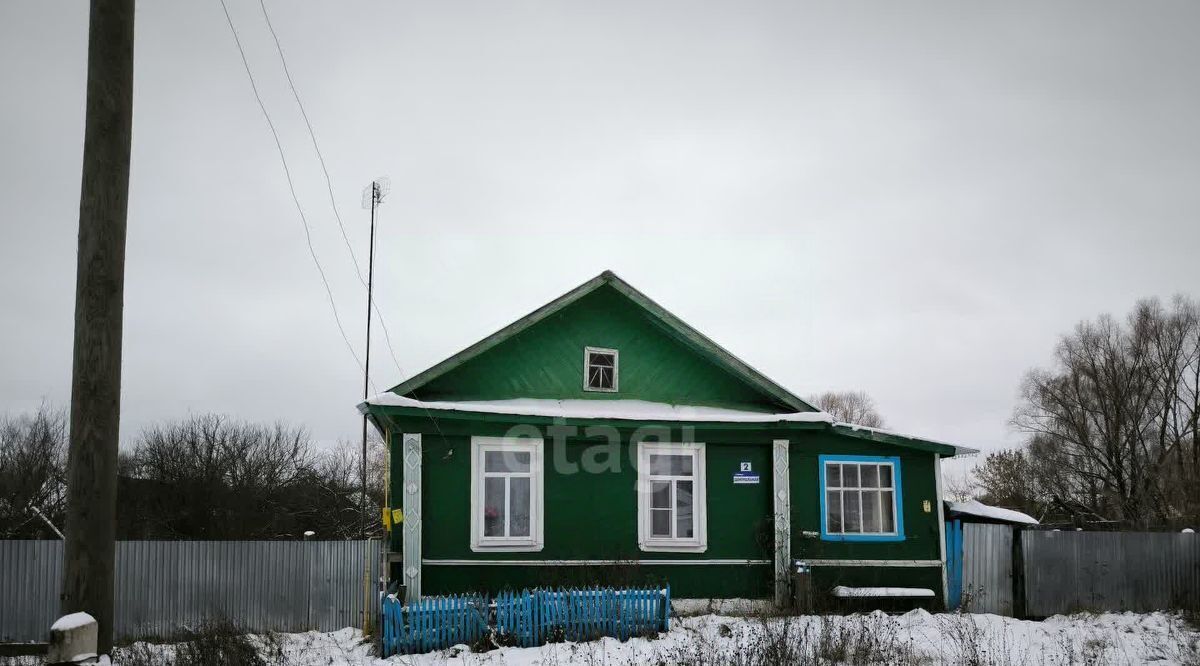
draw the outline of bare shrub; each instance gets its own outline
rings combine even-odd
[[[282,647],[277,638],[271,634],[252,636],[244,633],[226,619],[206,623],[197,629],[180,633],[181,641],[170,645],[154,645],[142,642],[114,649],[115,662],[124,666],[223,666],[231,664],[250,666],[277,666],[285,663]]]
[[[760,616],[753,622],[733,628],[723,624],[718,627],[715,638],[698,631],[688,632],[686,640],[677,642],[658,655],[661,663],[689,666],[772,666],[782,664],[842,665],[893,664],[901,665],[919,663],[912,648],[899,639],[896,628],[883,613],[842,618],[824,616],[813,622],[806,618]]]
[[[939,616],[939,625],[948,645],[949,659],[948,663],[958,666],[1019,666],[1027,663],[1024,650],[1015,645],[1012,637],[1006,629],[998,634],[989,634],[978,625],[971,614],[948,614]],[[1069,660],[1064,663],[1071,664],[1075,661]]]

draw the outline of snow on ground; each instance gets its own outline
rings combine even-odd
[[[273,640],[253,639],[261,644],[270,643],[272,648],[262,650],[266,663],[287,666],[561,666],[621,666],[638,664],[704,666],[735,663],[749,666],[780,663],[1008,666],[1119,665],[1200,666],[1200,634],[1178,615],[1119,613],[1055,616],[1039,623],[983,614],[932,614],[919,610],[892,617],[879,612],[866,615],[788,617],[765,619],[705,615],[673,620],[671,631],[653,639],[633,639],[624,643],[610,638],[584,643],[563,643],[531,648],[501,648],[475,655],[463,645],[433,653],[377,659],[358,630],[277,634]],[[133,651],[158,656],[152,663],[170,663],[173,647],[138,643]]]
[[[611,638],[585,643],[565,643],[532,648],[502,648],[475,655],[462,646],[433,653],[374,660],[377,665],[397,663],[415,666],[503,665],[512,666],[550,666],[585,665],[775,663],[770,657],[786,656],[788,663],[970,664],[982,666],[1144,664],[1200,666],[1200,635],[1178,616],[1161,613],[1057,616],[1042,622],[1016,620],[994,615],[932,614],[919,610],[893,617],[878,612],[867,615],[790,617],[764,620],[707,615],[673,621],[671,632],[656,639],[634,639],[624,643]],[[298,656],[295,666],[341,663],[372,664],[364,646],[354,646],[359,636],[346,630],[329,634],[289,635],[285,650]],[[346,662],[335,661],[345,654]],[[780,643],[789,643],[791,652]]]

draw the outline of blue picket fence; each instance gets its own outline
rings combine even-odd
[[[489,604],[487,598],[476,595],[433,597],[424,598],[404,606],[396,597],[390,595],[384,599],[381,610],[382,647],[385,656],[401,653],[409,654],[445,648],[456,644],[473,642],[488,632]]]
[[[617,589],[607,588],[540,590],[501,593],[491,601],[481,596],[428,597],[405,606],[393,597],[386,598],[381,609],[383,656],[403,653],[408,654],[446,648],[459,643],[469,644],[492,631],[517,645],[529,647],[556,640],[583,641],[609,636],[624,640],[635,636],[669,630],[670,589]]]

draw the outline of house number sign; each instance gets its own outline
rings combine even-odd
[[[758,474],[752,470],[752,463],[744,461],[739,463],[739,470],[733,474],[733,483],[736,485],[751,484],[756,485],[760,483],[760,478]]]

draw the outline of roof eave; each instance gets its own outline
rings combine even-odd
[[[947,443],[894,433],[888,433],[877,430],[851,424],[840,423],[831,425],[830,429],[834,432],[841,435],[878,443],[889,444],[938,454],[949,457],[964,455],[963,451],[974,451],[974,450]]]

